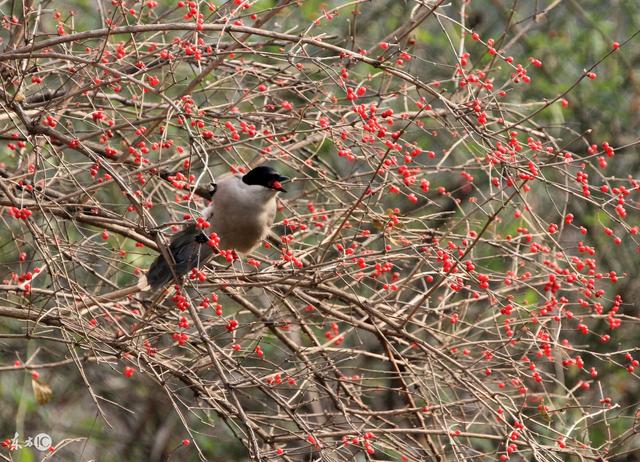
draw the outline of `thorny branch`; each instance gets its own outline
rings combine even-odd
[[[586,140],[568,128],[549,129],[541,115],[585,81],[615,51],[607,52],[566,83],[567,91],[542,102],[520,100],[521,87],[535,77],[536,58],[512,58],[467,27],[468,4],[457,10],[440,1],[394,5],[411,19],[379,34],[358,29],[387,12],[368,2],[339,3],[321,12],[304,10],[304,2],[281,1],[263,10],[241,0],[208,7],[190,1],[165,11],[153,0],[130,8],[119,2],[100,3],[100,16],[87,31],[73,28],[81,22],[34,3],[6,17],[0,63],[0,136],[7,154],[0,165],[1,257],[4,279],[0,288],[1,358],[16,357],[0,366],[0,374],[32,373],[35,381],[50,380],[57,398],[56,372],[85,389],[98,421],[115,429],[142,412],[125,386],[112,395],[108,383],[140,383],[175,420],[201,460],[209,459],[212,439],[234,436],[252,460],[349,460],[356,456],[412,461],[522,457],[597,460],[628,450],[630,436],[611,436],[610,447],[592,444],[588,430],[628,411],[591,389],[598,364],[615,359],[585,343],[584,335],[609,342],[622,321],[635,326],[637,316],[620,313],[623,302],[612,287],[619,277],[590,258],[598,250],[580,241],[586,208],[597,208],[617,232],[637,246],[637,228],[629,219],[637,204],[624,198],[638,187],[634,180],[601,174],[602,159],[624,154],[624,148],[590,146],[586,156],[575,147]],[[154,299],[135,284],[172,233],[196,216],[212,197],[210,185],[217,177],[266,162],[278,164],[293,180],[288,194],[281,196],[278,221],[263,249],[238,261],[215,260]],[[500,42],[512,49],[558,1],[514,27],[515,4]],[[424,28],[458,49],[450,60],[439,62],[417,39]],[[154,442],[168,454],[167,419],[160,415]],[[69,435],[60,435],[59,452],[77,444]],[[588,175],[606,180],[606,189],[591,182]],[[31,357],[30,344],[47,345]]]

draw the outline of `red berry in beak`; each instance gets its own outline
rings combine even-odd
[[[283,192],[286,192],[279,181],[278,180],[274,180],[271,185],[272,189]]]

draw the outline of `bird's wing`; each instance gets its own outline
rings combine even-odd
[[[168,262],[162,254],[157,257],[150,267],[147,276],[147,281],[154,290],[159,288],[174,279],[174,273],[178,278],[188,273],[194,268],[201,266],[210,258],[213,253],[213,249],[207,244],[208,240],[205,234],[192,223],[174,236],[171,241],[169,248],[169,252],[174,262]]]

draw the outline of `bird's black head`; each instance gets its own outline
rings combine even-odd
[[[281,192],[286,192],[281,183],[289,180],[289,178],[281,175],[274,169],[268,166],[259,166],[246,173],[242,178],[243,182],[248,185],[260,185]]]

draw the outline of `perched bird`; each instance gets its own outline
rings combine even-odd
[[[265,238],[273,222],[276,212],[276,194],[286,191],[281,184],[289,179],[268,166],[259,166],[244,174],[231,175],[221,180],[215,187],[212,204],[203,211],[202,216],[211,224],[207,229],[201,229],[195,224],[191,224],[172,238],[168,252],[174,261],[168,261],[161,253],[151,265],[146,276],[147,282],[153,291],[160,288],[171,281],[188,273],[194,268],[201,266],[217,251],[208,244],[210,234],[214,232],[219,236],[218,250],[234,250],[242,254],[250,253]]]

